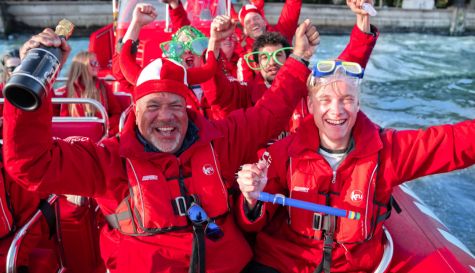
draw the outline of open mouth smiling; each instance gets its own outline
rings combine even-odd
[[[325,122],[329,123],[331,125],[336,126],[340,126],[346,123],[347,119],[340,119],[336,120],[332,119],[325,119]]]

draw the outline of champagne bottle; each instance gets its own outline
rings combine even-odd
[[[37,48],[30,49],[22,61],[19,67],[16,68],[11,77],[6,84],[3,91],[5,97],[11,104],[20,109],[27,111],[32,111],[41,106],[43,100],[47,98],[48,93],[58,74],[62,55],[61,49],[54,47],[47,47],[43,45]],[[55,33],[67,39],[71,36],[74,26],[70,21],[63,19],[58,24],[55,30]]]

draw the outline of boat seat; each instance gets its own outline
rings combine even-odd
[[[102,104],[97,101],[92,99],[76,98],[53,98],[52,101],[54,105],[69,104],[92,104],[101,115],[101,118],[95,117],[59,117],[55,116],[52,120],[52,133],[54,137],[65,138],[73,136],[86,137],[96,142],[98,142],[108,136],[108,117],[107,112]]]
[[[133,100],[132,95],[129,93],[119,91],[113,93],[119,103],[121,107],[121,112],[125,111],[131,104],[132,106]]]

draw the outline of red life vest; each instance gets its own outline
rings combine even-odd
[[[314,203],[327,205],[338,208],[358,212],[362,215],[360,220],[352,220],[342,217],[337,217],[334,238],[339,243],[356,243],[371,239],[376,229],[380,229],[387,215],[387,205],[389,201],[390,194],[384,196],[382,202],[375,201],[375,195],[378,166],[378,153],[364,158],[357,158],[350,173],[345,173],[340,192],[331,192],[330,187],[330,181],[319,179],[318,173],[322,173],[321,162],[304,158],[290,158],[290,197]],[[321,240],[323,233],[322,227],[323,215],[306,210],[289,207],[289,224],[293,230],[305,237]]]
[[[226,215],[229,211],[228,193],[221,177],[213,147],[209,144],[196,149],[192,157],[191,164],[192,173],[191,177],[165,177],[151,161],[126,159],[126,165],[129,182],[129,195],[120,203],[114,214],[106,216],[111,226],[128,235],[150,235],[188,228],[189,224],[186,214],[186,210],[189,203],[187,199],[191,196],[195,197],[211,219]],[[179,183],[183,183],[187,193],[183,195],[183,188]]]
[[[15,229],[14,220],[11,209],[6,189],[5,179],[2,165],[0,162],[0,220],[0,238],[5,237],[13,233]]]

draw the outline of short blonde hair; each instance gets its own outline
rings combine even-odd
[[[307,79],[307,87],[309,96],[313,96],[321,90],[326,86],[332,84],[335,88],[338,81],[342,82],[349,83],[355,87],[358,97],[360,92],[360,84],[361,80],[347,75],[345,73],[338,69],[335,73],[329,76],[325,77],[316,77],[313,75],[311,73]]]

